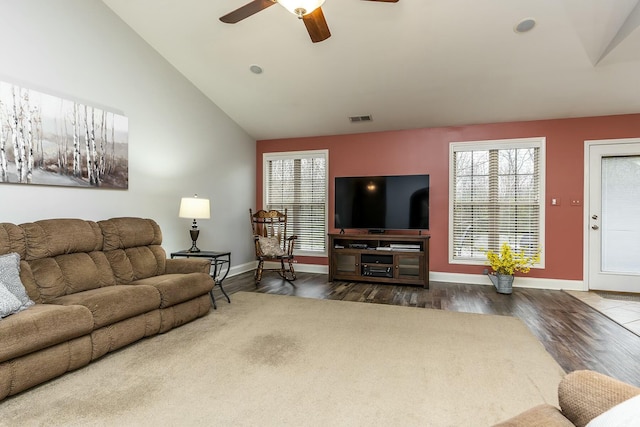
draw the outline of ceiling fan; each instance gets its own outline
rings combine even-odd
[[[313,43],[321,42],[331,36],[328,26],[323,13],[321,7],[325,0],[254,0],[241,7],[221,17],[220,20],[225,23],[234,24],[277,3],[281,5],[299,18],[303,20],[309,34]],[[387,2],[392,3],[398,2],[400,0],[365,0],[368,1]]]

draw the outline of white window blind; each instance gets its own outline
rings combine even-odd
[[[287,235],[297,235],[295,250],[299,253],[308,252],[313,255],[326,255],[327,213],[327,151],[323,151],[265,154],[264,159],[264,169],[265,209],[269,210],[274,209],[284,212],[286,207],[288,213],[287,228]]]
[[[450,262],[485,263],[487,250],[498,251],[503,242],[507,242],[517,250],[524,249],[527,255],[532,255],[543,246],[544,228],[544,138],[527,138],[527,139],[458,143],[451,144],[450,214]]]

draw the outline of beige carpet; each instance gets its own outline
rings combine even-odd
[[[247,293],[236,293],[231,304],[219,304],[219,309],[192,323],[125,348],[86,367],[0,403],[0,425],[200,426],[488,426],[545,401],[557,405],[556,388],[564,372],[523,324],[516,318],[393,306]]]

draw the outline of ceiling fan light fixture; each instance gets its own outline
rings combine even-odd
[[[277,2],[289,11],[300,18],[305,15],[309,14],[321,6],[326,0],[277,0]]]

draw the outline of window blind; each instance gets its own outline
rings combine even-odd
[[[486,260],[486,250],[498,251],[503,243],[507,242],[517,250],[524,250],[527,255],[533,255],[542,246],[544,198],[542,194],[543,169],[541,157],[542,145],[537,139],[514,144],[495,142],[491,144],[455,143],[452,152],[452,211],[451,260]]]
[[[295,250],[322,254],[326,253],[327,217],[327,157],[325,152],[316,152],[306,153],[280,153],[276,155],[265,155],[265,206],[267,210],[274,209],[284,212],[286,207],[288,214],[287,227],[288,235],[297,235]]]

